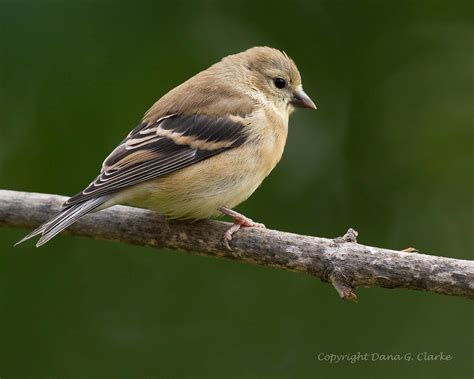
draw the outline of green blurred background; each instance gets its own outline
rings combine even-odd
[[[430,254],[472,259],[474,72],[474,1],[239,1],[2,1],[0,8],[0,188],[72,195],[82,189],[97,173],[104,156],[135,126],[148,106],[174,86],[228,54],[261,44],[283,49],[298,63],[306,90],[319,106],[317,112],[301,111],[292,116],[289,139],[283,160],[261,188],[238,209],[271,228],[328,237],[341,235],[350,225],[360,231],[360,243],[397,249],[413,246]],[[359,289],[359,303],[341,302],[332,287],[306,275],[168,251],[162,251],[71,237],[59,237],[37,251],[32,243],[11,247],[27,231],[1,229],[0,234],[0,373],[2,379],[33,377],[70,378],[140,377],[337,378],[381,377],[392,378],[473,378],[473,303],[465,299],[403,290]],[[452,354],[451,362],[370,362],[330,364],[317,359],[320,353],[416,354],[423,352]]]

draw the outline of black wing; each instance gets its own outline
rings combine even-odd
[[[168,115],[153,123],[143,123],[133,130],[127,137],[105,160],[100,174],[85,190],[69,199],[63,206],[67,207],[99,196],[108,195],[130,186],[165,175],[193,164],[232,148],[239,146],[244,143],[247,137],[245,123],[235,118],[222,117],[218,118],[205,115],[182,116],[176,115]]]

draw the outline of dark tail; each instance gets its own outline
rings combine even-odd
[[[81,217],[97,208],[111,198],[108,196],[104,196],[95,199],[91,199],[84,202],[72,205],[62,210],[52,218],[41,225],[15,244],[15,246],[37,235],[41,234],[42,236],[36,244],[36,247],[40,247],[66,228],[75,222]]]

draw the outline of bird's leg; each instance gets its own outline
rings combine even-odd
[[[171,232],[171,229],[169,223],[169,217],[167,216],[163,216],[164,220],[164,224],[166,231],[167,229],[168,234],[172,233]]]
[[[222,213],[229,216],[233,218],[234,223],[224,234],[223,238],[226,245],[229,250],[231,250],[229,243],[232,239],[234,234],[242,227],[252,227],[265,228],[264,224],[254,222],[254,221],[247,217],[231,209],[223,207],[220,207],[218,210]]]

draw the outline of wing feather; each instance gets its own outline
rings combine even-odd
[[[123,189],[173,172],[243,144],[247,138],[245,123],[242,119],[224,117],[218,118],[205,115],[181,116],[175,114],[166,116],[153,123],[142,123],[129,134],[125,139],[104,161],[100,175],[85,189],[80,193],[70,198],[63,206],[67,207],[100,196],[109,195]]]

